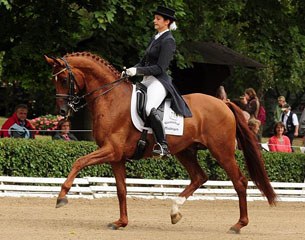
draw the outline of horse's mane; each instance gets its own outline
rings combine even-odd
[[[116,75],[120,75],[120,72],[108,62],[108,61],[101,57],[96,55],[89,52],[77,52],[73,53],[69,53],[64,56],[65,57],[82,57],[89,58],[93,60],[97,63],[107,67],[108,69]]]

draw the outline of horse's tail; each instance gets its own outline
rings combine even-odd
[[[244,116],[242,112],[239,107],[237,107],[234,103],[228,102],[227,104],[233,113],[235,117],[236,121],[236,130],[237,138],[240,144],[242,149],[249,174],[252,180],[258,188],[267,198],[270,205],[275,205],[276,199],[276,194],[271,186],[269,178],[267,174],[261,152],[255,136],[251,131],[248,126]]]

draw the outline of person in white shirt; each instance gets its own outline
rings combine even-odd
[[[287,104],[284,104],[282,108],[281,121],[282,121],[286,128],[286,130],[285,135],[289,138],[291,146],[294,146],[293,145],[293,139],[298,136],[299,124],[298,118],[296,114],[291,111],[291,109],[290,105],[286,103]],[[294,151],[293,147],[292,147],[292,151]]]

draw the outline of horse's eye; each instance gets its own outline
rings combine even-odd
[[[61,82],[63,87],[67,87],[68,83],[68,78],[63,78]]]

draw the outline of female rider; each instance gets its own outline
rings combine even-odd
[[[147,96],[146,113],[151,124],[158,147],[154,148],[153,155],[165,156],[170,154],[165,136],[163,124],[156,110],[162,102],[169,92],[172,97],[172,102],[171,107],[176,113],[184,116],[185,117],[191,117],[192,115],[188,107],[173,85],[171,77],[166,73],[173,58],[176,48],[175,40],[172,34],[169,30],[176,30],[175,17],[175,11],[167,7],[159,6],[155,12],[154,10],[154,21],[153,19],[154,27],[158,33],[153,37],[147,48],[144,56],[140,62],[133,67],[127,69],[125,73],[129,76],[141,75],[144,76],[141,83],[147,87]]]

